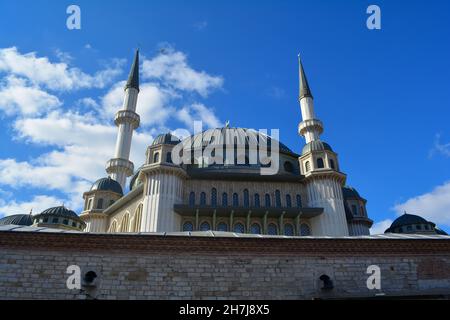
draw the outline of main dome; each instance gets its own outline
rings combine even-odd
[[[279,152],[293,155],[297,155],[293,151],[284,144],[263,133],[253,129],[241,128],[234,128],[224,127],[220,128],[208,129],[202,132],[189,137],[183,140],[183,148],[187,148],[198,149],[206,147],[208,145],[216,146],[225,145],[235,145],[248,147],[255,146],[266,146],[270,151],[273,142],[279,142]]]

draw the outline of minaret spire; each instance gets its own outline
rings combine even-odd
[[[128,88],[134,88],[138,90],[139,92],[139,49],[136,49],[135,55],[131,69],[128,78],[127,82],[125,86],[125,90]]]
[[[301,61],[300,54],[298,55],[299,71],[299,100],[300,100],[305,97],[309,97],[313,98],[307,79],[303,66]]]
[[[117,137],[114,157],[107,162],[106,170],[110,177],[118,182],[121,186],[125,194],[126,178],[132,175],[134,170],[134,165],[129,159],[133,132],[138,126],[139,128],[140,119],[139,115],[135,112],[139,90],[139,50],[137,49],[125,88],[125,95],[122,109],[116,113],[114,121],[118,129],[118,133]]]

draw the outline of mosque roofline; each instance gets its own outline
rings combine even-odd
[[[295,236],[273,235],[267,235],[240,233],[216,231],[172,232],[154,232],[122,233],[100,233],[58,229],[44,227],[9,225],[0,226],[0,235],[9,233],[29,233],[67,234],[87,236],[123,237],[143,236],[148,237],[193,237],[228,238],[238,238],[261,239],[293,239],[302,240],[300,239],[310,240],[314,239],[321,240],[406,240],[447,240],[450,247],[450,235],[422,234],[401,234],[393,233],[372,235],[356,236]],[[0,243],[1,248],[2,242]]]

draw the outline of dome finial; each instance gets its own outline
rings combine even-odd
[[[230,128],[230,121],[228,120],[226,120],[225,124],[225,128]]]
[[[29,214],[32,215],[33,208],[31,208]]]

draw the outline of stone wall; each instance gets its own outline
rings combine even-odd
[[[129,235],[117,234],[82,234],[0,231],[0,299],[86,299],[86,292],[92,297],[100,299],[292,299],[372,297],[377,294],[410,296],[415,295],[450,295],[450,238],[436,239],[375,239],[266,238],[217,236],[213,237],[203,233],[198,236]],[[93,269],[98,276],[97,287],[83,291],[66,289],[66,281],[69,276],[65,271],[69,265],[79,265],[83,273]],[[381,268],[381,290],[368,290],[366,284],[368,266],[376,264]],[[323,283],[318,279],[324,273],[332,279],[334,288],[328,291],[321,290]]]

